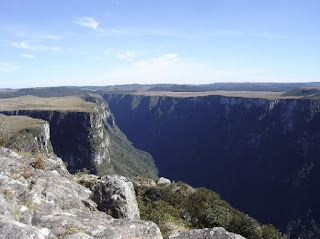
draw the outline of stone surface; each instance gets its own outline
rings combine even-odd
[[[8,149],[0,148],[0,238],[6,238],[19,239],[23,238],[44,239],[66,238],[70,239],[81,238],[86,239],[90,238],[137,239],[163,239],[159,229],[153,222],[138,220],[139,215],[132,184],[128,179],[118,176],[109,176],[102,178],[95,176],[87,175],[86,177],[94,182],[94,188],[101,189],[108,194],[101,194],[101,198],[115,204],[114,210],[129,219],[116,219],[104,212],[100,211],[95,202],[90,199],[93,193],[90,189],[79,184],[76,176],[69,175],[60,158],[44,158],[44,169],[40,169],[34,166],[35,159],[21,156]],[[102,200],[99,206],[103,207]]]
[[[115,175],[113,176],[107,176],[102,180],[97,181],[92,196],[92,200],[97,203],[99,210],[106,212],[112,215],[113,217],[118,218],[139,219],[140,215],[136,199],[133,185],[131,181],[124,177]]]
[[[135,177],[137,178],[131,178],[132,181],[135,185],[140,186],[151,187],[155,187],[157,185],[155,181],[149,178]]]
[[[161,184],[171,184],[171,181],[169,179],[162,177],[161,176],[157,183],[158,185]]]
[[[57,238],[51,231],[46,228],[39,228],[37,227],[24,224],[1,215],[0,216],[0,238],[21,239],[21,238],[26,239],[55,239]]]
[[[171,239],[245,239],[243,236],[226,231],[224,228],[220,227],[216,227],[211,229],[205,228],[207,229],[201,229],[186,231],[177,233],[168,237]]]

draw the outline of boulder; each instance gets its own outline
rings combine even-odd
[[[133,185],[131,181],[124,177],[115,175],[113,176],[107,176],[101,180],[97,181],[92,194],[91,199],[96,202],[100,211],[106,212],[116,218],[139,219],[140,215]]]
[[[51,231],[46,228],[40,228],[33,226],[27,225],[11,219],[5,216],[1,215],[0,216],[0,238],[21,239],[21,238],[26,239],[57,239],[57,238]]]
[[[170,236],[169,239],[247,239],[242,236],[237,234],[226,231],[224,228],[220,227],[210,228],[192,230],[188,231],[180,232]]]
[[[162,239],[162,236],[158,227],[154,223],[146,221],[139,220],[115,219],[103,212],[87,212],[77,209],[73,209],[58,213],[48,215],[41,213],[36,214],[33,220],[33,224],[43,228],[47,228],[60,238],[77,238],[76,235],[81,235],[81,238],[101,238],[124,239],[122,238],[131,239],[129,238],[136,239],[138,238],[143,239]]]
[[[162,177],[161,176],[157,183],[158,185],[161,184],[171,184],[171,181],[169,179]]]
[[[131,179],[134,184],[134,185],[148,187],[153,187],[157,186],[156,182],[152,179],[140,177],[133,177],[135,178],[131,178]]]

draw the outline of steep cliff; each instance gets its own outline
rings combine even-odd
[[[175,97],[110,94],[104,96],[117,120],[117,124],[133,143],[136,146],[152,154],[161,174],[172,179],[185,181],[195,186],[205,186],[216,191],[231,204],[248,213],[263,222],[273,224],[285,231],[288,222],[311,211],[316,226],[319,226],[320,209],[319,205],[320,195],[318,188],[320,181],[320,165],[319,161],[320,149],[320,99],[273,99],[215,96],[177,98]]]
[[[19,152],[35,154],[40,153],[51,153],[53,149],[51,144],[50,137],[50,125],[46,121],[35,119],[25,116],[7,116],[0,113],[0,145],[3,146],[14,149]]]
[[[82,104],[89,101],[89,107],[84,107],[79,110],[68,109],[68,108],[50,110],[50,107],[41,108],[39,105],[31,105],[35,102],[43,102],[45,99],[33,97],[31,102],[28,97],[21,99],[18,106],[12,107],[15,110],[1,110],[1,113],[8,115],[25,115],[34,118],[45,120],[50,124],[50,135],[53,151],[61,158],[68,163],[68,171],[73,172],[85,168],[101,174],[106,174],[114,172],[129,176],[135,176],[142,175],[153,178],[157,178],[157,170],[150,155],[133,147],[116,125],[112,114],[103,98],[95,95],[89,95],[84,97],[84,103],[79,99],[72,99],[78,101]],[[60,101],[66,105],[70,104],[71,99],[52,98],[51,100]],[[6,99],[6,103],[11,99]]]

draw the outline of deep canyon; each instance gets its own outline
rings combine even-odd
[[[151,96],[130,94],[109,94],[104,95],[120,129],[125,133],[134,146],[150,153],[154,159],[161,175],[177,181],[183,181],[197,187],[203,186],[214,190],[234,206],[256,218],[264,223],[272,223],[283,231],[290,230],[294,227],[301,227],[305,223],[304,227],[313,220],[313,225],[319,219],[320,211],[319,203],[320,195],[318,188],[320,177],[319,171],[320,135],[320,99],[271,99],[218,96],[188,97]]]

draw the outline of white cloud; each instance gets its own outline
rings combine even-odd
[[[18,68],[17,66],[12,64],[6,63],[0,63],[0,72],[10,72]]]
[[[133,61],[134,58],[136,58],[136,56],[134,52],[130,51],[126,51],[124,52],[118,52],[116,55],[116,56],[118,59],[122,59],[130,61]]]
[[[80,18],[79,18],[72,22],[76,23],[74,24],[79,24],[79,25],[91,28],[95,30],[97,30],[99,25],[99,21],[98,23],[94,18],[90,17],[82,17]]]
[[[11,45],[17,48],[29,50],[30,48],[29,44],[27,42],[23,41],[21,42],[15,42],[11,43]]]
[[[166,54],[159,57],[136,61],[132,62],[129,67],[112,72],[106,75],[104,82],[110,84],[124,84],[137,83],[144,84],[165,83],[194,84],[195,82],[204,83],[212,83],[214,80],[210,72],[210,68],[205,64],[201,64],[192,60],[180,58],[177,54]]]
[[[22,54],[21,56],[25,58],[34,59],[35,58],[34,55],[28,54]]]
[[[264,72],[258,69],[255,70],[251,69],[239,69],[231,67],[227,68],[216,67],[215,64],[208,62],[201,62],[190,59],[182,58],[177,54],[165,54],[156,58],[152,58],[131,62],[129,66],[109,73],[104,75],[103,80],[96,83],[103,85],[107,85],[130,84],[134,83],[145,84],[171,83],[180,84],[210,84],[216,82],[271,82],[281,81],[281,77],[275,77],[271,75],[265,75]]]
[[[59,47],[54,46],[38,45],[32,45],[28,42],[27,41],[23,41],[21,42],[12,42],[11,44],[12,46],[17,48],[26,50],[41,51],[59,51],[62,49]]]

